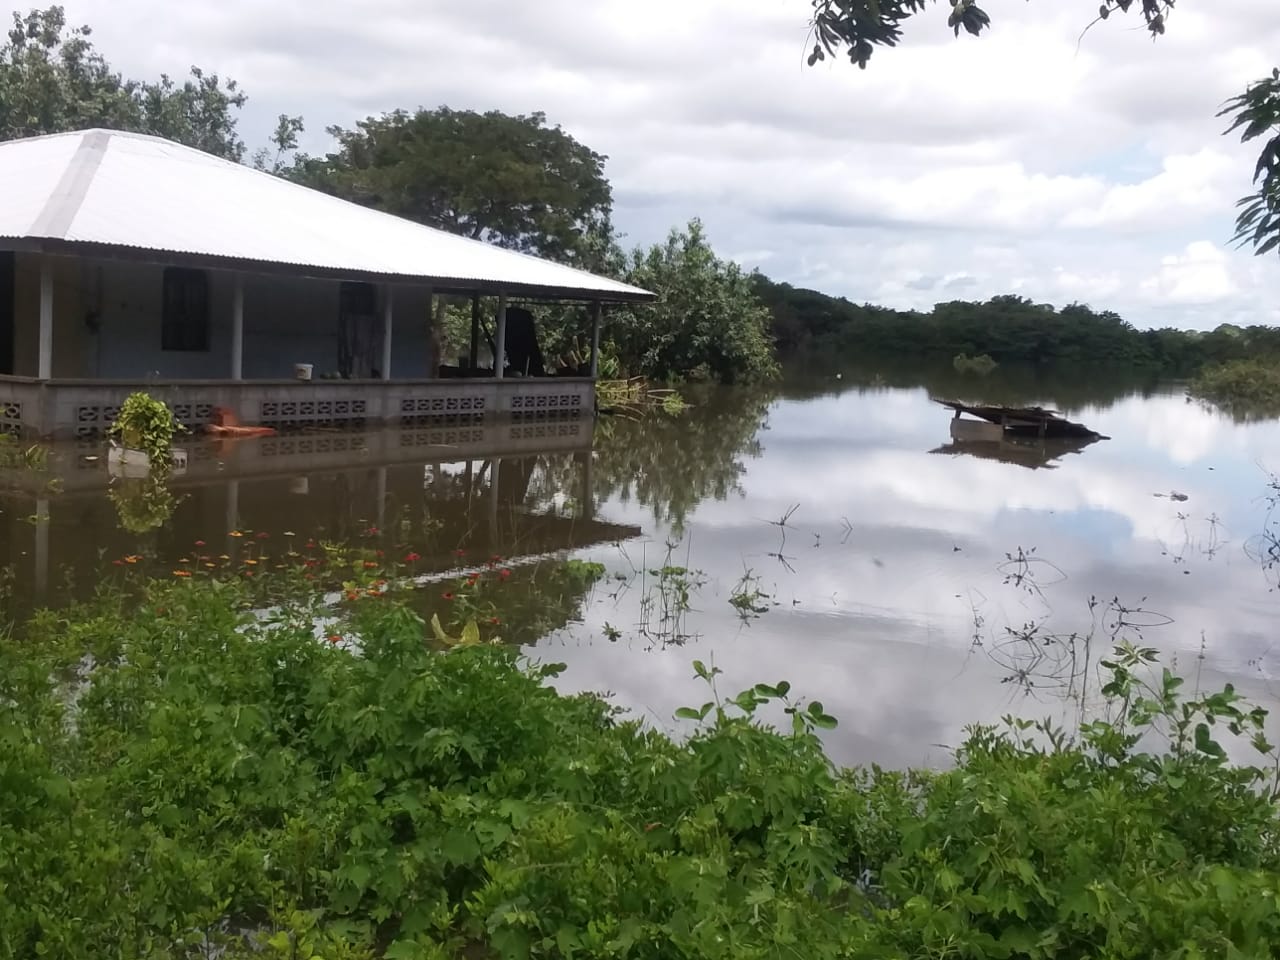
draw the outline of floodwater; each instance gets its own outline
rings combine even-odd
[[[511,590],[494,594],[504,637],[538,658],[566,663],[559,686],[604,692],[668,730],[674,709],[710,699],[690,664],[697,658],[721,668],[720,694],[784,679],[841,720],[826,739],[836,760],[899,765],[944,764],[966,725],[1012,714],[1070,720],[1097,697],[1098,663],[1118,638],[1148,645],[1203,689],[1229,682],[1265,706],[1275,706],[1280,650],[1273,650],[1277,572],[1270,567],[1269,466],[1280,470],[1280,421],[1243,423],[1186,401],[1180,387],[1073,386],[947,377],[928,383],[825,379],[767,394],[728,390],[708,394],[681,418],[401,430],[192,445],[187,470],[172,481],[176,504],[163,527],[135,534],[124,528],[99,447],[58,447],[51,462],[54,490],[11,477],[22,488],[0,495],[0,563],[9,565],[2,600],[15,614],[37,603],[58,604],[116,578],[203,568],[264,573],[287,552],[306,554],[309,543],[350,543],[413,559],[412,572],[437,579],[422,589],[417,605],[448,619],[452,586],[465,572],[510,570]],[[929,401],[930,394],[1049,405],[1111,437],[1078,450],[953,445],[947,411]],[[562,574],[564,557],[600,563],[605,573],[595,582]]]

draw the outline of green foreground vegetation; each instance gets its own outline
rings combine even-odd
[[[729,696],[718,690],[716,668],[692,664],[708,686],[705,705],[681,709],[683,740],[637,722],[594,696],[562,696],[545,683],[559,670],[482,641],[441,651],[421,619],[389,593],[348,600],[343,627],[317,628],[310,602],[252,616],[241,585],[184,579],[121,592],[67,612],[38,614],[0,648],[0,956],[415,958],[1133,957],[1268,957],[1280,939],[1280,840],[1275,813],[1275,751],[1262,734],[1266,716],[1227,692],[1188,695],[1147,649],[1121,648],[1104,664],[1106,708],[1074,734],[1024,722],[972,730],[946,772],[835,769],[818,738],[837,721],[778,681]],[[1230,765],[1216,738],[1231,731],[1266,755],[1264,767]]]

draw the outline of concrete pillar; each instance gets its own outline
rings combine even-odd
[[[435,312],[435,299],[433,290],[426,290],[426,325],[427,355],[426,376],[431,379],[437,378],[441,363],[439,328]]]
[[[474,371],[478,364],[478,353],[480,329],[480,311],[479,294],[472,296],[472,309],[469,352],[469,370]]]
[[[393,312],[393,289],[391,285],[386,285],[383,308],[383,316],[381,374],[383,380],[391,380],[392,352]]]
[[[593,301],[590,308],[592,323],[592,339],[590,359],[590,375],[592,379],[597,379],[599,370],[599,346],[602,316],[602,304],[598,301]]]
[[[53,273],[53,263],[50,257],[46,255],[40,259],[40,290],[38,352],[38,378],[43,379],[50,379],[52,375],[53,327],[53,298],[54,294]]]
[[[236,381],[243,380],[243,346],[244,324],[244,283],[242,274],[236,272],[234,279],[232,306],[231,353],[230,357],[231,379]]]
[[[507,301],[506,295],[499,295],[497,318],[497,327],[495,344],[494,373],[495,377],[500,378],[504,377],[505,361],[506,327]]]

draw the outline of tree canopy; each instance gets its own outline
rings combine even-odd
[[[1259,255],[1280,249],[1280,69],[1270,76],[1249,85],[1245,92],[1229,100],[1219,115],[1230,118],[1228,133],[1239,131],[1243,143],[1266,137],[1254,174],[1255,192],[1239,200],[1235,241],[1252,245]],[[903,22],[933,6],[930,0],[812,0],[813,14],[811,21],[813,47],[808,59],[811,65],[841,51],[864,70],[876,46],[893,47],[901,41]],[[1103,0],[1091,26],[1117,13],[1139,12],[1153,38],[1163,35],[1177,0]],[[948,22],[957,36],[962,30],[977,37],[991,25],[991,18],[976,0],[951,0]]]
[[[658,302],[638,308],[619,308],[611,312],[611,345],[625,371],[662,380],[689,379],[733,383],[767,380],[778,373],[769,331],[769,312],[754,291],[751,276],[734,263],[716,257],[701,223],[695,219],[683,230],[672,229],[665,242],[633,251],[620,274],[625,281],[658,294]]]
[[[193,66],[187,78],[179,82],[165,74],[153,82],[127,79],[113,69],[93,45],[89,26],[69,27],[62,6],[51,6],[46,9],[13,14],[13,24],[0,51],[0,140],[71,131],[91,127],[104,127],[161,136],[237,162],[244,157],[245,145],[237,132],[237,112],[247,99],[235,82]]]
[[[572,263],[588,264],[601,236],[609,236],[613,193],[604,173],[605,157],[584,146],[558,126],[549,126],[543,113],[512,116],[494,110],[483,113],[441,107],[433,110],[397,111],[359,121],[354,129],[328,128],[339,148],[324,158],[302,158],[291,175],[296,179],[339,196],[425,224],[520,251]]]
[[[755,291],[772,313],[772,333],[782,357],[846,364],[863,359],[885,360],[899,358],[949,365],[956,354],[988,355],[1000,363],[1041,368],[1056,364],[1145,371],[1154,375],[1189,377],[1207,365],[1249,357],[1280,358],[1280,327],[1222,325],[1210,332],[1169,329],[1138,330],[1116,313],[1075,303],[1059,308],[1013,295],[996,296],[984,302],[950,301],[936,304],[929,312],[905,311],[851,301],[754,276]]]

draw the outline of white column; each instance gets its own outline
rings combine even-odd
[[[590,375],[593,380],[598,377],[599,359],[599,346],[602,316],[602,304],[598,301],[591,303],[592,335],[592,341],[590,359]]]
[[[230,359],[231,367],[231,379],[238,381],[243,379],[244,290],[243,275],[238,273],[234,277],[232,312],[231,353]]]
[[[495,344],[494,375],[498,378],[503,378],[505,366],[506,324],[507,304],[507,295],[500,295],[499,300],[497,318],[497,328]]]
[[[436,331],[435,302],[434,292],[428,288],[426,292],[426,332],[427,352],[426,377],[433,379],[438,376],[439,368],[441,361],[438,355],[439,351]]]
[[[38,378],[49,380],[52,376],[53,323],[53,298],[54,294],[53,275],[53,264],[51,258],[46,255],[41,257],[40,268],[40,296],[38,350]]]
[[[391,380],[392,352],[393,313],[393,287],[388,284],[385,288],[383,310],[383,330],[381,372],[382,379]]]

